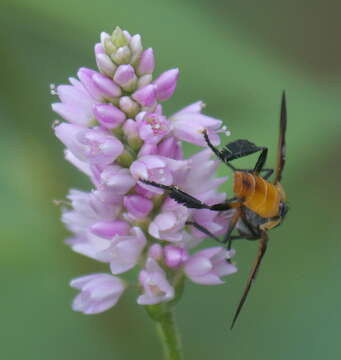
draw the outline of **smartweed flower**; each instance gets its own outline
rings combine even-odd
[[[158,304],[173,303],[179,298],[185,277],[198,284],[211,285],[223,283],[222,278],[235,272],[236,268],[230,261],[234,251],[227,251],[220,245],[198,251],[194,249],[206,238],[203,233],[189,224],[192,220],[205,227],[215,235],[225,233],[228,223],[228,215],[206,210],[188,209],[169,198],[163,190],[141,183],[140,178],[167,185],[175,184],[188,193],[209,204],[223,201],[226,196],[217,189],[227,179],[214,176],[219,161],[211,159],[211,150],[204,148],[190,158],[185,158],[182,151],[183,141],[200,146],[206,146],[202,133],[206,128],[213,144],[219,144],[219,132],[226,130],[222,125],[222,121],[203,114],[203,103],[198,101],[169,116],[163,112],[162,102],[170,98],[176,89],[179,73],[177,68],[167,70],[154,79],[155,58],[152,48],[144,49],[140,35],[132,35],[117,27],[112,34],[102,33],[100,42],[95,45],[95,56],[98,69],[79,68],[76,78],[69,78],[70,84],[56,86],[53,91],[61,100],[51,106],[65,121],[54,127],[55,134],[66,147],[65,158],[77,168],[89,177],[93,189],[89,192],[71,190],[67,197],[70,205],[63,209],[62,220],[73,235],[66,242],[74,251],[107,265],[108,274],[92,274],[72,280],[71,286],[81,291],[73,302],[73,309],[88,314],[100,313],[115,305],[124,291],[130,284],[120,278],[128,271],[138,266],[140,270],[137,281],[139,285],[138,304],[148,306]],[[207,245],[215,245],[212,240]]]

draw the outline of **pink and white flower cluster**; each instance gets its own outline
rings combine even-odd
[[[128,284],[118,276],[136,267],[142,267],[138,278],[141,292],[136,301],[143,306],[172,300],[175,296],[174,279],[184,275],[194,282],[206,285],[222,284],[222,277],[234,273],[237,268],[228,260],[233,256],[233,252],[217,246],[198,251],[194,249],[206,236],[193,227],[186,225],[187,221],[195,221],[216,235],[225,233],[228,222],[228,215],[206,210],[188,209],[171,199],[160,189],[138,181],[144,179],[167,185],[175,184],[188,193],[209,204],[220,202],[225,199],[225,194],[219,193],[218,186],[227,180],[213,176],[219,163],[211,158],[210,149],[204,149],[188,159],[183,158],[182,141],[205,147],[202,131],[206,129],[213,143],[219,144],[218,132],[225,130],[220,120],[202,114],[203,103],[199,101],[177,112],[169,117],[164,114],[161,103],[171,97],[175,91],[179,69],[167,70],[154,80],[153,75],[155,64],[153,49],[143,49],[140,35],[131,35],[117,27],[112,34],[102,33],[100,43],[95,44],[95,54],[98,71],[82,67],[77,74],[78,78],[69,78],[70,84],[57,86],[54,91],[59,96],[60,102],[52,104],[52,108],[66,121],[54,126],[55,134],[66,147],[65,158],[90,178],[94,189],[89,192],[71,190],[68,196],[70,207],[63,209],[62,220],[73,235],[67,242],[74,251],[109,265],[111,274],[107,273],[92,274],[72,280],[70,285],[81,291],[73,303],[74,310],[89,314],[102,312],[115,305]]]

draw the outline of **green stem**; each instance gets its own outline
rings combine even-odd
[[[176,326],[173,312],[169,310],[161,315],[156,322],[157,329],[164,349],[165,360],[181,360],[183,359],[180,339],[178,331]]]
[[[172,274],[172,284],[175,290],[175,295],[173,300],[153,305],[146,305],[145,308],[150,318],[155,322],[164,350],[164,360],[183,360],[183,355],[179,333],[175,321],[173,310],[176,304],[181,297],[184,289],[184,282],[185,278],[181,269]]]

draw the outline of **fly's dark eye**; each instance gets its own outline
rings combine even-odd
[[[288,211],[288,207],[285,203],[281,202],[279,206],[279,215],[282,217],[284,217]]]

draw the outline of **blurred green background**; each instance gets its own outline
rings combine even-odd
[[[341,302],[340,190],[341,81],[340,3],[335,1],[265,1],[250,2],[195,0],[96,1],[66,0],[53,1],[29,0],[1,0],[0,5],[0,64],[0,117],[1,121],[0,160],[1,235],[0,269],[1,292],[0,359],[65,359],[161,359],[161,351],[152,323],[141,308],[135,305],[135,293],[127,293],[114,309],[101,315],[88,317],[71,311],[70,304],[75,293],[67,286],[70,278],[101,269],[93,261],[73,253],[62,243],[67,234],[59,220],[60,210],[51,204],[53,199],[62,199],[70,187],[90,188],[87,180],[63,160],[63,148],[54,137],[51,125],[56,116],[50,109],[50,103],[57,100],[49,94],[49,83],[64,83],[82,66],[94,67],[93,46],[98,40],[100,31],[111,32],[116,25],[143,36],[145,46],[154,48],[159,72],[174,66],[180,67],[181,75],[175,95],[165,106],[168,114],[198,99],[204,100],[209,114],[223,119],[235,138],[243,137],[276,150],[279,105],[282,88],[287,90],[289,120],[287,144],[287,163],[283,183],[288,193],[291,209],[284,225],[272,232],[270,248],[245,308],[233,332],[228,327],[256,252],[256,243],[236,243],[239,272],[221,287],[188,286],[177,310],[177,317],[183,337],[186,359],[335,359],[340,358]],[[274,150],[270,162],[274,161]]]

